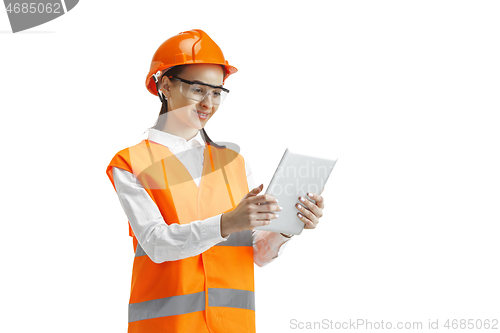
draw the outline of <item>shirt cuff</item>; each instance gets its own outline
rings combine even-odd
[[[205,239],[209,240],[213,240],[215,242],[227,241],[227,240],[230,235],[225,236],[227,237],[222,237],[221,234],[221,218],[222,214],[220,214],[213,217],[206,219],[207,223],[204,224],[205,229],[204,227],[205,235],[206,235]]]
[[[284,249],[289,242],[292,238],[287,238],[282,236],[282,238],[285,238],[286,239],[284,243],[283,243],[279,246],[278,255],[274,258],[272,259],[274,259],[281,256],[283,251],[284,251]]]

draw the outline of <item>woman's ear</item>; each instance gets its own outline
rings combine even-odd
[[[170,90],[172,87],[172,83],[167,76],[163,76],[160,86],[160,90],[166,99],[170,97]]]

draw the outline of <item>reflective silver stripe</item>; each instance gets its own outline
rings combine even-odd
[[[208,288],[209,306],[230,307],[236,308],[247,309],[255,311],[255,301],[254,292],[245,290],[234,289],[216,288]]]
[[[129,323],[136,321],[168,316],[190,313],[205,310],[205,292],[203,291],[197,293],[177,296],[173,296],[159,299],[129,304]]]
[[[222,241],[214,246],[253,246],[253,243],[252,230],[242,230],[244,231],[240,231],[232,233],[230,235],[226,241]]]
[[[135,254],[135,257],[143,256],[147,255],[145,251],[142,248],[138,242]]]

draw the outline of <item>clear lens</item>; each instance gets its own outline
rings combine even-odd
[[[201,101],[205,99],[208,94],[210,94],[212,103],[216,105],[221,105],[228,93],[220,89],[216,89],[212,88],[199,84],[189,84],[181,81],[181,93],[186,97],[195,101]]]

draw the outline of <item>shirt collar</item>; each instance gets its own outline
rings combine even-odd
[[[204,146],[205,142],[201,134],[201,129],[194,137],[187,141],[183,138],[173,134],[155,129],[150,128],[148,134],[148,140],[150,140],[163,145],[167,147],[172,150],[172,149],[176,150],[182,147],[189,148],[200,146]]]

